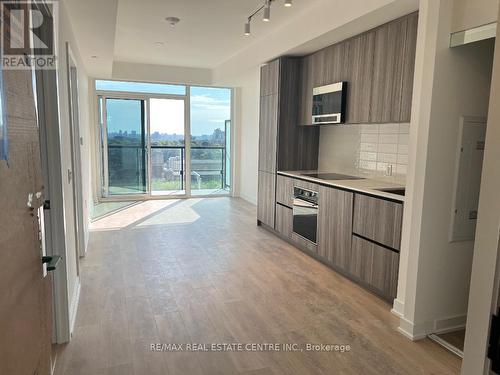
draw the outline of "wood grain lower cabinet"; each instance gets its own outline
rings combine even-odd
[[[351,249],[352,227],[353,193],[330,187],[320,186],[319,191],[318,235],[318,254],[332,263],[336,266],[342,269],[347,269],[349,253]]]
[[[352,241],[352,249],[349,260],[349,273],[353,276],[364,282],[385,298],[390,300],[396,298],[398,285],[399,257],[399,253],[385,248],[357,236],[353,236]]]
[[[317,253],[317,245],[307,240],[299,235],[298,235],[292,231],[292,235],[291,236],[292,242],[295,242],[299,248],[305,249],[313,253]]]
[[[258,166],[259,170],[272,173],[276,172],[277,158],[277,145],[278,123],[278,94],[273,94],[267,96],[261,97],[260,102],[259,140],[259,159]]]
[[[286,238],[291,239],[292,235],[293,227],[293,212],[291,208],[278,204],[276,204],[276,217],[275,230],[279,233]]]
[[[401,238],[401,234],[403,210],[403,204],[383,199],[355,193],[354,204],[353,233],[397,250],[400,250]]]
[[[276,201],[281,204],[287,206],[291,208],[293,204],[294,184],[295,179],[281,175],[277,175],[276,196]]]
[[[276,227],[275,226],[275,196],[276,174],[263,171],[258,171],[258,196],[257,219],[262,223],[272,228]]]

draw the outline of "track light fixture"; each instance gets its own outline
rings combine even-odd
[[[250,23],[251,19],[249,18],[247,22],[245,24],[244,31],[244,35],[247,36],[251,35],[251,25]]]
[[[244,35],[247,36],[251,35],[251,24],[252,18],[260,12],[263,11],[263,21],[268,22],[270,21],[271,17],[271,4],[277,0],[265,0],[265,3],[261,6],[254,12],[248,17],[247,21],[244,26]],[[286,7],[291,7],[293,3],[293,0],[285,0],[284,5]]]
[[[268,22],[270,21],[271,13],[271,2],[270,0],[266,0],[266,2],[264,6],[263,19],[264,22]]]

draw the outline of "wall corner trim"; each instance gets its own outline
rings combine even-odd
[[[391,309],[391,313],[399,317],[399,318],[403,318],[404,316],[404,302],[396,298],[393,303],[393,308]]]
[[[70,338],[72,335],[74,330],[79,303],[81,287],[80,278],[78,277],[76,281],[73,293],[73,297],[70,306]]]

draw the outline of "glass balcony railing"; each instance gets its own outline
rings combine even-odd
[[[108,167],[109,189],[110,195],[136,194],[145,194],[147,177],[146,168],[146,154],[143,147],[131,145],[108,145]],[[185,175],[186,163],[185,158],[186,152],[184,146],[151,145],[151,171],[150,179],[151,193],[156,195],[169,194],[173,192],[181,192],[185,190]],[[219,146],[191,146],[191,191],[218,190],[226,190],[230,188],[227,183],[226,172],[226,148]]]

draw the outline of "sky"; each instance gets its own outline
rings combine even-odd
[[[225,121],[230,119],[231,109],[231,90],[227,89],[204,87],[191,87],[191,134],[195,136],[212,134],[215,129],[219,128],[223,131]],[[183,100],[161,99],[151,99],[150,103],[151,117],[151,133],[155,132],[173,134],[184,134],[184,104]],[[140,102],[131,100],[108,101],[107,113],[108,117],[108,132],[115,132],[119,130],[130,132],[135,130],[139,133],[140,119]],[[182,94],[179,88],[183,86],[133,83],[133,88],[126,82],[125,87],[114,82],[110,87],[97,83],[97,89],[119,90],[132,89],[137,92],[142,91]]]

